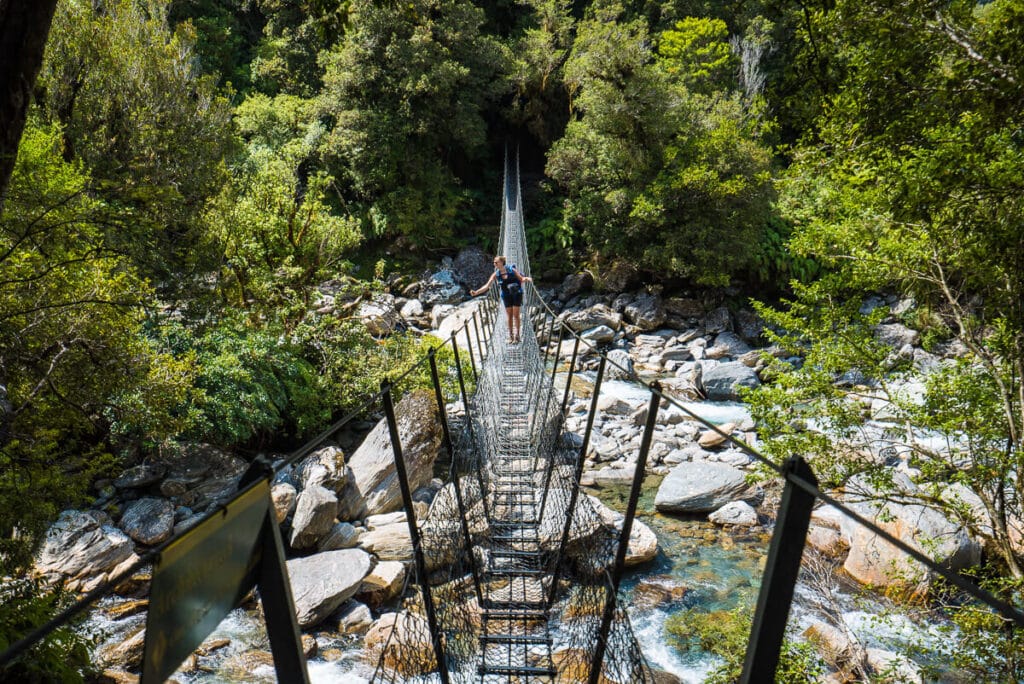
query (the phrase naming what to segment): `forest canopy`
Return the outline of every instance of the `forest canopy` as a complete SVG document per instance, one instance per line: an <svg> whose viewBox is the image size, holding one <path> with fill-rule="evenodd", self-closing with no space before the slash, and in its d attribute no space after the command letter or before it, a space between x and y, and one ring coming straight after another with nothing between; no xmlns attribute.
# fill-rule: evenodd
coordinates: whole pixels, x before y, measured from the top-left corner
<svg viewBox="0 0 1024 684"><path fill-rule="evenodd" d="M964 361L933 380L925 392L927 410L905 405L904 417L943 432L978 434L970 468L954 467L956 480L976 493L996 523L1021 514L1024 445L1024 1L694 0L520 0L516 2L325 0L75 0L57 3L18 141L3 159L11 171L0 198L0 577L23 571L42 532L60 510L86 499L96 478L155 455L174 441L209 443L247 455L308 436L375 387L392 366L420 355L422 342L409 334L377 339L343 310L314 315L328 281L338 297L368 298L389 288L389 270L412 273L468 244L493 245L503 155L514 146L520 153L531 252L539 280L591 269L600 287L615 264L628 263L650 284L671 289L723 288L736 298L756 297L779 345L809 358L802 368L778 367L778 381L752 400L773 454L827 452L791 421L794 413L817 412L847 430L860 418L837 410L835 377L854 365L869 378L894 371L893 362L870 343L872 319L858 305L870 293L892 292L921 304L917 327L936 345L957 337L969 349ZM992 533L1000 575L1021 580L1024 559L1005 525ZM929 477L949 477L950 463L932 462ZM849 463L836 462L834 478L851 475ZM28 511L20 504L28 491L39 504Z"/></svg>

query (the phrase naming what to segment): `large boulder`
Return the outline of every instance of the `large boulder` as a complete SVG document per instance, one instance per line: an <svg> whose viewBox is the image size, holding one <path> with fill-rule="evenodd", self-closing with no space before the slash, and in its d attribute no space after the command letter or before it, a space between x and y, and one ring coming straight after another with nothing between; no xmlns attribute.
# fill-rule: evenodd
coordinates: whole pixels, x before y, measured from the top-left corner
<svg viewBox="0 0 1024 684"><path fill-rule="evenodd" d="M357 594L359 600L372 606L380 606L398 595L403 587L406 574L406 567L404 563L397 561L384 561L377 564L374 568L363 580Z"/></svg>
<svg viewBox="0 0 1024 684"><path fill-rule="evenodd" d="M632 359L628 352L622 349L612 349L607 354L608 361L605 371L605 378L610 380L619 379L625 379L630 377L633 371L634 367Z"/></svg>
<svg viewBox="0 0 1024 684"><path fill-rule="evenodd" d="M561 287L561 300L566 301L583 292L591 289L594 285L594 279L592 274L588 271L584 271L579 273L567 275L564 280Z"/></svg>
<svg viewBox="0 0 1024 684"><path fill-rule="evenodd" d="M277 482L271 489L271 498L276 520L279 524L285 521L288 516L295 510L297 494L296 489L293 485L287 482Z"/></svg>
<svg viewBox="0 0 1024 684"><path fill-rule="evenodd" d="M705 368L702 374L702 383L707 399L722 401L738 400L740 398L739 391L740 387L755 388L761 384L757 374L751 368L740 362L718 363L710 368Z"/></svg>
<svg viewBox="0 0 1024 684"><path fill-rule="evenodd" d="M316 485L339 494L344 491L347 473L343 451L336 447L330 446L318 450L301 461L296 469L299 490Z"/></svg>
<svg viewBox="0 0 1024 684"><path fill-rule="evenodd" d="M174 505L166 499L147 497L131 502L125 509L120 522L120 526L131 538L140 543L148 545L156 545L168 539L172 535L174 524Z"/></svg>
<svg viewBox="0 0 1024 684"><path fill-rule="evenodd" d="M562 319L565 324L575 332L580 332L600 326L605 326L617 331L622 325L622 316L611 308L603 304L596 304L588 308L563 315Z"/></svg>
<svg viewBox="0 0 1024 684"><path fill-rule="evenodd" d="M639 284L641 279L639 271L633 263L624 260L620 260L613 263L611 267L601 272L601 278L604 290L610 292L623 292L632 288Z"/></svg>
<svg viewBox="0 0 1024 684"><path fill-rule="evenodd" d="M657 510L664 512L691 513L711 512L735 500L757 501L758 494L748 486L744 472L728 465L710 462L682 462L676 466L662 482L656 495L655 504Z"/></svg>
<svg viewBox="0 0 1024 684"><path fill-rule="evenodd" d="M682 318L698 318L704 315L705 309L703 305L699 300L691 298L675 297L664 300L664 307L669 314Z"/></svg>
<svg viewBox="0 0 1024 684"><path fill-rule="evenodd" d="M652 331L658 329L665 321L667 316L666 311L659 296L650 294L640 294L629 304L624 309L625 318L643 331Z"/></svg>
<svg viewBox="0 0 1024 684"><path fill-rule="evenodd" d="M847 504L854 510L897 538L920 551L947 568L958 570L978 565L981 557L981 546L961 525L948 519L936 509L913 503L879 502L880 492L865 478L856 475L845 486ZM843 567L855 580L872 586L902 588L918 594L927 591L932 577L925 568L876 534L844 516L839 521L841 532L851 548ZM912 497L917 488L907 477L897 475L896 484L907 498Z"/></svg>
<svg viewBox="0 0 1024 684"><path fill-rule="evenodd" d="M364 639L364 647L370 662L379 662L389 671L396 672L404 681L417 678L435 670L437 663L428 625L426 619L406 611L383 614L368 630Z"/></svg>
<svg viewBox="0 0 1024 684"><path fill-rule="evenodd" d="M158 463L153 464L143 464L127 469L113 481L114 486L120 489L129 489L146 487L157 482L166 474L167 468L164 464Z"/></svg>
<svg viewBox="0 0 1024 684"><path fill-rule="evenodd" d="M458 279L464 286L474 289L483 285L494 271L492 260L483 250L475 246L471 246L461 249L454 261L452 267Z"/></svg>
<svg viewBox="0 0 1024 684"><path fill-rule="evenodd" d="M744 501L734 501L723 506L709 515L709 520L714 523L722 525L749 526L757 525L757 514L755 509L749 504Z"/></svg>
<svg viewBox="0 0 1024 684"><path fill-rule="evenodd" d="M465 287L459 283L454 272L446 269L433 274L422 286L419 297L424 306L432 307L436 304L455 304L465 299ZM480 284L486 281L485 277Z"/></svg>
<svg viewBox="0 0 1024 684"><path fill-rule="evenodd" d="M705 331L709 334L714 334L723 332L732 328L731 314L727 308L723 306L715 309L708 313L705 319Z"/></svg>
<svg viewBox="0 0 1024 684"><path fill-rule="evenodd" d="M906 345L916 346L920 340L920 334L916 331L898 323L892 323L890 324L880 324L875 329L875 337L881 342L896 349L900 349Z"/></svg>
<svg viewBox="0 0 1024 684"><path fill-rule="evenodd" d="M287 561L287 571L290 581L299 626L304 629L317 625L330 615L357 592L363 580L371 570L373 563L370 555L359 549L346 549L326 552Z"/></svg>
<svg viewBox="0 0 1024 684"><path fill-rule="evenodd" d="M339 506L338 497L334 492L315 484L302 490L298 496L295 510L292 520L292 529L289 541L292 548L297 549L312 548L332 529Z"/></svg>
<svg viewBox="0 0 1024 684"><path fill-rule="evenodd" d="M462 348L466 348L466 340L465 333L460 331L467 323L472 330L472 318L485 301L485 297L479 297L462 304L448 311L431 332L431 334L447 342L451 339L452 334L456 333L456 343ZM471 331L472 343L475 351L476 341ZM444 307L435 307L435 309L444 309Z"/></svg>
<svg viewBox="0 0 1024 684"><path fill-rule="evenodd" d="M341 520L353 520L376 514L399 510L402 506L401 496L387 421L381 419L348 461L350 472L338 516ZM396 405L395 410L404 461L411 491L426 485L431 481L434 463L440 448L442 436L436 399L431 391L420 390L408 394Z"/></svg>
<svg viewBox="0 0 1024 684"><path fill-rule="evenodd" d="M36 571L46 576L62 576L71 579L88 578L110 572L134 555L134 544L128 535L113 526L100 524L95 513L73 510L63 512L47 532L35 562Z"/></svg>
<svg viewBox="0 0 1024 684"><path fill-rule="evenodd" d="M411 561L413 557L413 548L409 528L407 522L402 521L379 526L361 533L358 538L358 546L367 552L375 554L381 561Z"/></svg>
<svg viewBox="0 0 1024 684"><path fill-rule="evenodd" d="M627 553L625 561L626 566L638 565L652 560L656 557L658 549L658 541L654 532L645 524L638 519L634 518L631 528L631 532L627 546ZM625 518L623 514L608 507L595 497L587 494L588 498L604 524L609 526L621 532Z"/></svg>
<svg viewBox="0 0 1024 684"><path fill-rule="evenodd" d="M359 308L358 315L369 333L376 337L383 337L395 331L399 326L401 319L400 313L397 309L395 297L389 294L383 293L375 296L370 300L362 303Z"/></svg>

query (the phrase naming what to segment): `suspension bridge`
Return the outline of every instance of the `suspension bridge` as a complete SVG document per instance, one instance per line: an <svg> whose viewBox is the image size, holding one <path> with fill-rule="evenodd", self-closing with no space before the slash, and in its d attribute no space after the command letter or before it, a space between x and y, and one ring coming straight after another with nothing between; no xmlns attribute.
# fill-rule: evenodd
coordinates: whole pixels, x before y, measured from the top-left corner
<svg viewBox="0 0 1024 684"><path fill-rule="evenodd" d="M367 410L384 410L412 546L412 565L398 610L381 615L384 638L366 646L374 667L372 683L505 683L628 684L667 681L647 664L618 595L628 544L660 405L671 404L776 472L785 483L768 554L740 682L773 682L814 503L825 502L1019 627L1024 627L1024 614L820 490L811 468L799 455L777 465L661 392L658 384L648 385L650 396L631 489L621 526L606 522L581 490L580 483L608 357L601 352L582 439L565 431L564 422L583 341L549 309L531 283L525 283L520 344L512 344L495 284L467 323L451 336L459 397L446 397L434 351L367 401L278 463L257 459L241 479L237 493L192 528L153 549L0 653L0 669L31 655L33 646L89 609L140 570L153 568L141 682L164 682L254 587L259 591L278 682L309 683L279 528L270 500L270 483L276 474L306 458ZM402 436L392 399L394 385L429 364L446 456L447 480L423 518L418 520L402 451ZM499 246L510 262L529 275L517 157L509 156L505 162ZM450 415L446 408L458 398L464 410Z"/></svg>
<svg viewBox="0 0 1024 684"><path fill-rule="evenodd" d="M497 312L499 300L495 283L485 306L485 337L477 336L477 355L471 352L478 389L468 402L465 421L451 445L450 492L452 519L430 520L417 533L425 557L417 572L444 564L445 576L420 578L418 596L399 618L383 648L374 681L510 682L547 681L584 682L654 682L617 595L633 514L620 530L605 524L578 486L586 450L562 434L570 381L556 383L562 344L534 323L543 319L543 307L536 290L526 282L520 343L511 345L506 317ZM524 273L529 273L517 162L513 156L506 161L500 238L501 252ZM579 347L576 343L568 366L574 367ZM430 655L422 652L426 642L433 646Z"/></svg>

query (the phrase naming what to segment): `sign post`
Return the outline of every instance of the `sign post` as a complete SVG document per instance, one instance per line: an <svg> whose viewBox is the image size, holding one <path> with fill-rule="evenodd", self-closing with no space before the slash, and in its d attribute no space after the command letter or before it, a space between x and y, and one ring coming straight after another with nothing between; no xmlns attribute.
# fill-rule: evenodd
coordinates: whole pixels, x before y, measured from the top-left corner
<svg viewBox="0 0 1024 684"><path fill-rule="evenodd" d="M146 684L164 682L255 586L259 587L279 681L305 684L309 682L285 562L283 546L271 503L269 482L262 480L222 508L222 513L200 523L163 551L154 568L147 622L141 682Z"/></svg>

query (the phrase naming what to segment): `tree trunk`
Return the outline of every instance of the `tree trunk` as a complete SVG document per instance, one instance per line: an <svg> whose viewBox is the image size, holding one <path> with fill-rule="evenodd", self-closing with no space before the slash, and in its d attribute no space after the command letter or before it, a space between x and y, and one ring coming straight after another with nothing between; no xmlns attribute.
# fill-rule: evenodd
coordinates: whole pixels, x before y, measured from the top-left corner
<svg viewBox="0 0 1024 684"><path fill-rule="evenodd" d="M0 63L3 67L0 71L0 216L3 210L3 203L16 158L35 81L42 64L45 46L58 0L0 0Z"/></svg>

